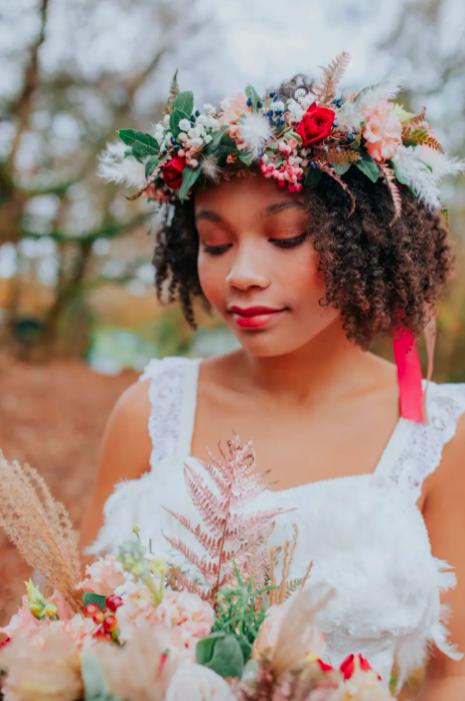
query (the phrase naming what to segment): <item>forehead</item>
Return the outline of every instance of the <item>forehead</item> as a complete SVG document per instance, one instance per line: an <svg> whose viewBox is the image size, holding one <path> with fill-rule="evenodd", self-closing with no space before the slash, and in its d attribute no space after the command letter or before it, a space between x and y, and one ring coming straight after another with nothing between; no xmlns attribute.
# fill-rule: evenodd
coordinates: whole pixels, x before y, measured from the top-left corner
<svg viewBox="0 0 465 701"><path fill-rule="evenodd" d="M307 213L307 207L304 199L300 193L292 193L285 189L279 188L276 182L261 176L249 176L232 180L197 191L195 195L194 208L196 220L209 219L221 218L231 216L271 216L287 211L303 215Z"/></svg>

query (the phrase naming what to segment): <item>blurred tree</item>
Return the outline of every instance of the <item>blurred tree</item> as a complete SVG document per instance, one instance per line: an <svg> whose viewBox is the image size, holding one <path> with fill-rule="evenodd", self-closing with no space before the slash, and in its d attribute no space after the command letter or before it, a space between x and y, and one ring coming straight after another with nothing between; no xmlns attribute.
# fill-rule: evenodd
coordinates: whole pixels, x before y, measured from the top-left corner
<svg viewBox="0 0 465 701"><path fill-rule="evenodd" d="M125 200L121 193L96 178L98 153L122 126L146 125L159 117L169 80L167 65L177 59L181 63L207 49L201 34L212 27L207 3L200 0L113 0L97 4L87 0L68 0L65 7L56 0L23 0L0 13L0 24L5 39L2 60L18 77L17 84L1 91L0 150L0 252L7 247L15 267L10 276L1 331L3 343L29 357L55 353L80 354L85 350L72 331L78 321L85 346L93 316L85 311L87 293L104 284L128 284L150 255L149 239L135 252L130 238L119 266L110 266L113 246L101 245L148 227L148 208ZM32 309L24 308L25 290L35 276L48 287L47 302Z"/></svg>

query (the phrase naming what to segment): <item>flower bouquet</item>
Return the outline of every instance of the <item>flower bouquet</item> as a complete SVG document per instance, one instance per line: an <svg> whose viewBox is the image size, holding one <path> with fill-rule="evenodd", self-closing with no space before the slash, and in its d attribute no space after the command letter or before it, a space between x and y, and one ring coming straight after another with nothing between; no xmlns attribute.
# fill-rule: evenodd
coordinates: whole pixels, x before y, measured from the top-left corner
<svg viewBox="0 0 465 701"><path fill-rule="evenodd" d="M0 645L0 696L6 701L173 701L217 699L247 701L297 699L303 701L388 701L394 698L386 685L361 654L350 654L336 670L324 661L325 642L315 623L315 615L333 594L328 588L311 584L311 562L301 579L288 578L298 535L296 527L292 538L281 546L267 549L267 538L281 510L256 512L240 508L264 489L263 478L257 474L250 443L243 445L236 435L206 467L218 488L217 495L208 490L200 472L185 467L186 485L202 521L194 527L182 514L172 513L182 526L194 536L207 555L201 557L181 539L162 534L186 562L186 567L162 559L142 539L137 526L117 552L96 559L81 572L77 537L64 506L54 500L42 479L33 468L8 461L0 454L0 522L29 564L40 574L40 585L29 580L20 608L3 629Z"/></svg>

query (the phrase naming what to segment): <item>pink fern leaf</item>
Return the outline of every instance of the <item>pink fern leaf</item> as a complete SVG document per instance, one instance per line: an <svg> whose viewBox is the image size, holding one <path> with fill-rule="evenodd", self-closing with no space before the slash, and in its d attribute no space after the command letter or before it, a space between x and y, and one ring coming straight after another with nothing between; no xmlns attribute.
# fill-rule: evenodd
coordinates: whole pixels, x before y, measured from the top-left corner
<svg viewBox="0 0 465 701"><path fill-rule="evenodd" d="M202 528L200 524L193 525L190 519L166 507L161 507L180 523L185 529L191 533L204 549L207 553L213 556L217 553L219 544L219 537L214 537L212 536Z"/></svg>
<svg viewBox="0 0 465 701"><path fill-rule="evenodd" d="M329 104L334 97L336 87L342 78L351 58L350 54L346 52L342 52L337 55L327 67L321 67L323 71L323 76L321 81L311 90L320 104Z"/></svg>
<svg viewBox="0 0 465 701"><path fill-rule="evenodd" d="M389 190L393 204L394 210L394 214L390 222L391 227L401 215L402 203L401 195L398 187L395 181L395 174L388 164L381 162L378 165L383 178Z"/></svg>
<svg viewBox="0 0 465 701"><path fill-rule="evenodd" d="M354 212L356 207L356 203L355 198L352 192L348 186L336 172L326 163L322 162L318 162L318 167L330 177L338 183L341 188L342 188L349 198L351 203L350 216L352 216Z"/></svg>

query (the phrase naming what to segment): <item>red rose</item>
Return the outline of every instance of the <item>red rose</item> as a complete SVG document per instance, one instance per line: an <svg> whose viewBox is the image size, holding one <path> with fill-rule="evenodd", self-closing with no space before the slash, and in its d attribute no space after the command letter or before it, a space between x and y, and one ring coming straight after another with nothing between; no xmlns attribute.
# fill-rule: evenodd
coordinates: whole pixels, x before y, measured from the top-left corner
<svg viewBox="0 0 465 701"><path fill-rule="evenodd" d="M183 170L186 165L186 159L176 156L162 166L162 176L166 185L172 189L178 189L182 183L182 174Z"/></svg>
<svg viewBox="0 0 465 701"><path fill-rule="evenodd" d="M327 107L318 106L315 102L310 105L296 129L296 131L302 139L303 145L306 146L317 141L324 139L331 132L335 117L335 112Z"/></svg>

